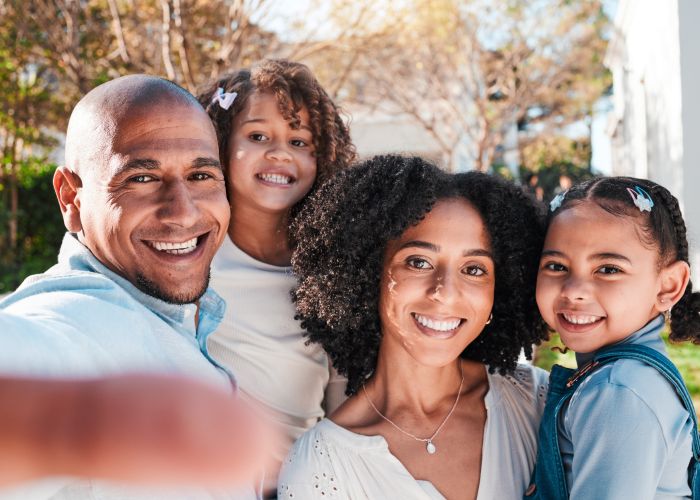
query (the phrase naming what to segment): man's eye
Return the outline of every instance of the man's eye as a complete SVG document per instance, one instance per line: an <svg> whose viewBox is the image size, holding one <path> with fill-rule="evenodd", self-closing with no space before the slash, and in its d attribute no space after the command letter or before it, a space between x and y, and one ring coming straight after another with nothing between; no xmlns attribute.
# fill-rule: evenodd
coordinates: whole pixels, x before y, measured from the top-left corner
<svg viewBox="0 0 700 500"><path fill-rule="evenodd" d="M420 258L413 257L406 260L407 266L417 269L431 269L432 267L428 261L424 259Z"/></svg>
<svg viewBox="0 0 700 500"><path fill-rule="evenodd" d="M213 177L209 174L204 172L199 172L192 174L191 177L192 180L201 181L207 180L212 178Z"/></svg>
<svg viewBox="0 0 700 500"><path fill-rule="evenodd" d="M144 174L143 175L139 175L131 177L128 182L139 183L146 183L154 181L155 179L153 176Z"/></svg>

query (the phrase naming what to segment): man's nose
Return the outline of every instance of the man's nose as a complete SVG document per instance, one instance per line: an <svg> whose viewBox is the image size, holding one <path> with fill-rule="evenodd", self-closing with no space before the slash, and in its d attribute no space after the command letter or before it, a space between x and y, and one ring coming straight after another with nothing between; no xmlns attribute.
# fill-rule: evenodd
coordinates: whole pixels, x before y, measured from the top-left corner
<svg viewBox="0 0 700 500"><path fill-rule="evenodd" d="M174 181L164 182L163 189L163 193L158 214L161 221L165 223L183 227L190 227L196 224L201 217L201 213L195 198L189 188L187 181L183 180L172 180Z"/></svg>

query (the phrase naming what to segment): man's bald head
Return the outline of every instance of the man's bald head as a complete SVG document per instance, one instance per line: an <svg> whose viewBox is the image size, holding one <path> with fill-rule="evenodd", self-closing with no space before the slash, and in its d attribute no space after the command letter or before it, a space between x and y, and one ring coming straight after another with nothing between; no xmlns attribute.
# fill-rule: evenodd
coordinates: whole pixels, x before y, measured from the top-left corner
<svg viewBox="0 0 700 500"><path fill-rule="evenodd" d="M71 170L79 174L84 167L95 168L103 164L110 152L110 146L121 127L130 117L148 112L152 108L161 106L174 107L191 107L194 112L204 112L195 97L186 90L172 82L161 78L147 75L128 75L105 83L97 87L84 96L74 108L69 121L66 138L65 155L65 165Z"/></svg>
<svg viewBox="0 0 700 500"><path fill-rule="evenodd" d="M85 96L76 107L70 119L66 142L66 165L59 167L54 175L54 186L67 228L106 266L152 296L174 303L194 302L206 290L211 258L227 233L229 210L215 131L209 117L193 96L173 83L151 76L128 76L101 85Z"/></svg>

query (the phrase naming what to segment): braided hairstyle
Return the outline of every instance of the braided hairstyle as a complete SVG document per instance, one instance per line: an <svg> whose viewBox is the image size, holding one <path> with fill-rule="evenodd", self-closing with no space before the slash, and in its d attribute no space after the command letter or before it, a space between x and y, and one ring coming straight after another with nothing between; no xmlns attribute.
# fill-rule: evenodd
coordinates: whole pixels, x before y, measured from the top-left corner
<svg viewBox="0 0 700 500"><path fill-rule="evenodd" d="M292 129L298 129L301 123L299 112L304 106L309 114L317 166L316 180L310 192L312 192L335 172L348 166L356 157L355 148L351 141L349 131L342 118L340 108L336 106L306 65L286 60L265 59L250 68L223 75L205 86L196 97L209 115L215 127L219 146L220 159L226 173L229 162L229 144L234 119L239 112L244 109L250 96L255 93L268 93L275 96L281 115L289 122ZM227 110L212 101L219 87L226 92L236 92L237 95L233 103ZM304 197L292 210L292 214L297 213L304 201Z"/></svg>
<svg viewBox="0 0 700 500"><path fill-rule="evenodd" d="M646 246L659 249L659 269L676 261L682 261L690 264L686 227L678 201L666 188L649 180L629 177L604 177L592 179L577 185L566 191L560 206L550 213L548 223L561 212L585 201L592 201L612 215L631 218L638 224L640 241ZM692 284L690 280L679 302L672 308L670 325L671 329L670 339L676 341L690 340L694 343L700 343L700 293L692 291ZM654 204L650 212L646 211L642 212L634 203L627 189L635 190L636 187L641 187L649 194Z"/></svg>
<svg viewBox="0 0 700 500"><path fill-rule="evenodd" d="M546 337L546 327L538 312L534 298L537 268L544 238L543 217L536 203L512 183L483 173L447 174L421 158L390 155L376 157L341 172L326 183L311 197L290 228L297 243L292 258L292 266L299 283L292 293L300 319L309 341L321 344L339 373L348 377L347 394L354 394L375 369L382 336L379 309L380 283L387 243L403 234L406 229L420 222L439 200L456 198L468 201L480 214L489 235L494 259L496 281L492 321L464 351L462 357L488 364L491 371L507 372L514 369L521 349L531 356L532 346Z"/></svg>

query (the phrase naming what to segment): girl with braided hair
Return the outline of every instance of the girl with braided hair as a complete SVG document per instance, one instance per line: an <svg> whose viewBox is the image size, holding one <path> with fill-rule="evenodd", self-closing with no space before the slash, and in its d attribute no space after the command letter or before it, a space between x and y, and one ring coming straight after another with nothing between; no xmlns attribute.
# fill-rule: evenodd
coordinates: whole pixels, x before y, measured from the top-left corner
<svg viewBox="0 0 700 500"><path fill-rule="evenodd" d="M324 180L350 164L355 156L355 150L339 110L306 65L290 61L269 59L216 79L197 96L213 122L217 135L231 213L228 235L212 263L212 286L228 302L221 328L208 338L209 354L233 372L243 395L263 406L282 427L287 440L275 457L281 461L293 440L344 399L345 381L332 370L327 356L319 346L306 344L300 324L294 319L295 311L289 292L296 283L289 266L294 243L289 237L289 225L308 198ZM275 484L275 474L270 470L269 480Z"/></svg>
<svg viewBox="0 0 700 500"><path fill-rule="evenodd" d="M685 224L676 198L662 186L647 180L624 177L598 178L576 186L557 196L550 205L549 224L539 268L536 294L538 306L547 324L559 333L564 344L576 352L578 371L555 366L550 377L550 388L540 431L536 471L526 497L549 499L637 499L697 497L699 488L697 460L700 450L695 410L682 379L668 358L660 334L668 322L671 340L700 342L700 294L692 291Z"/></svg>

